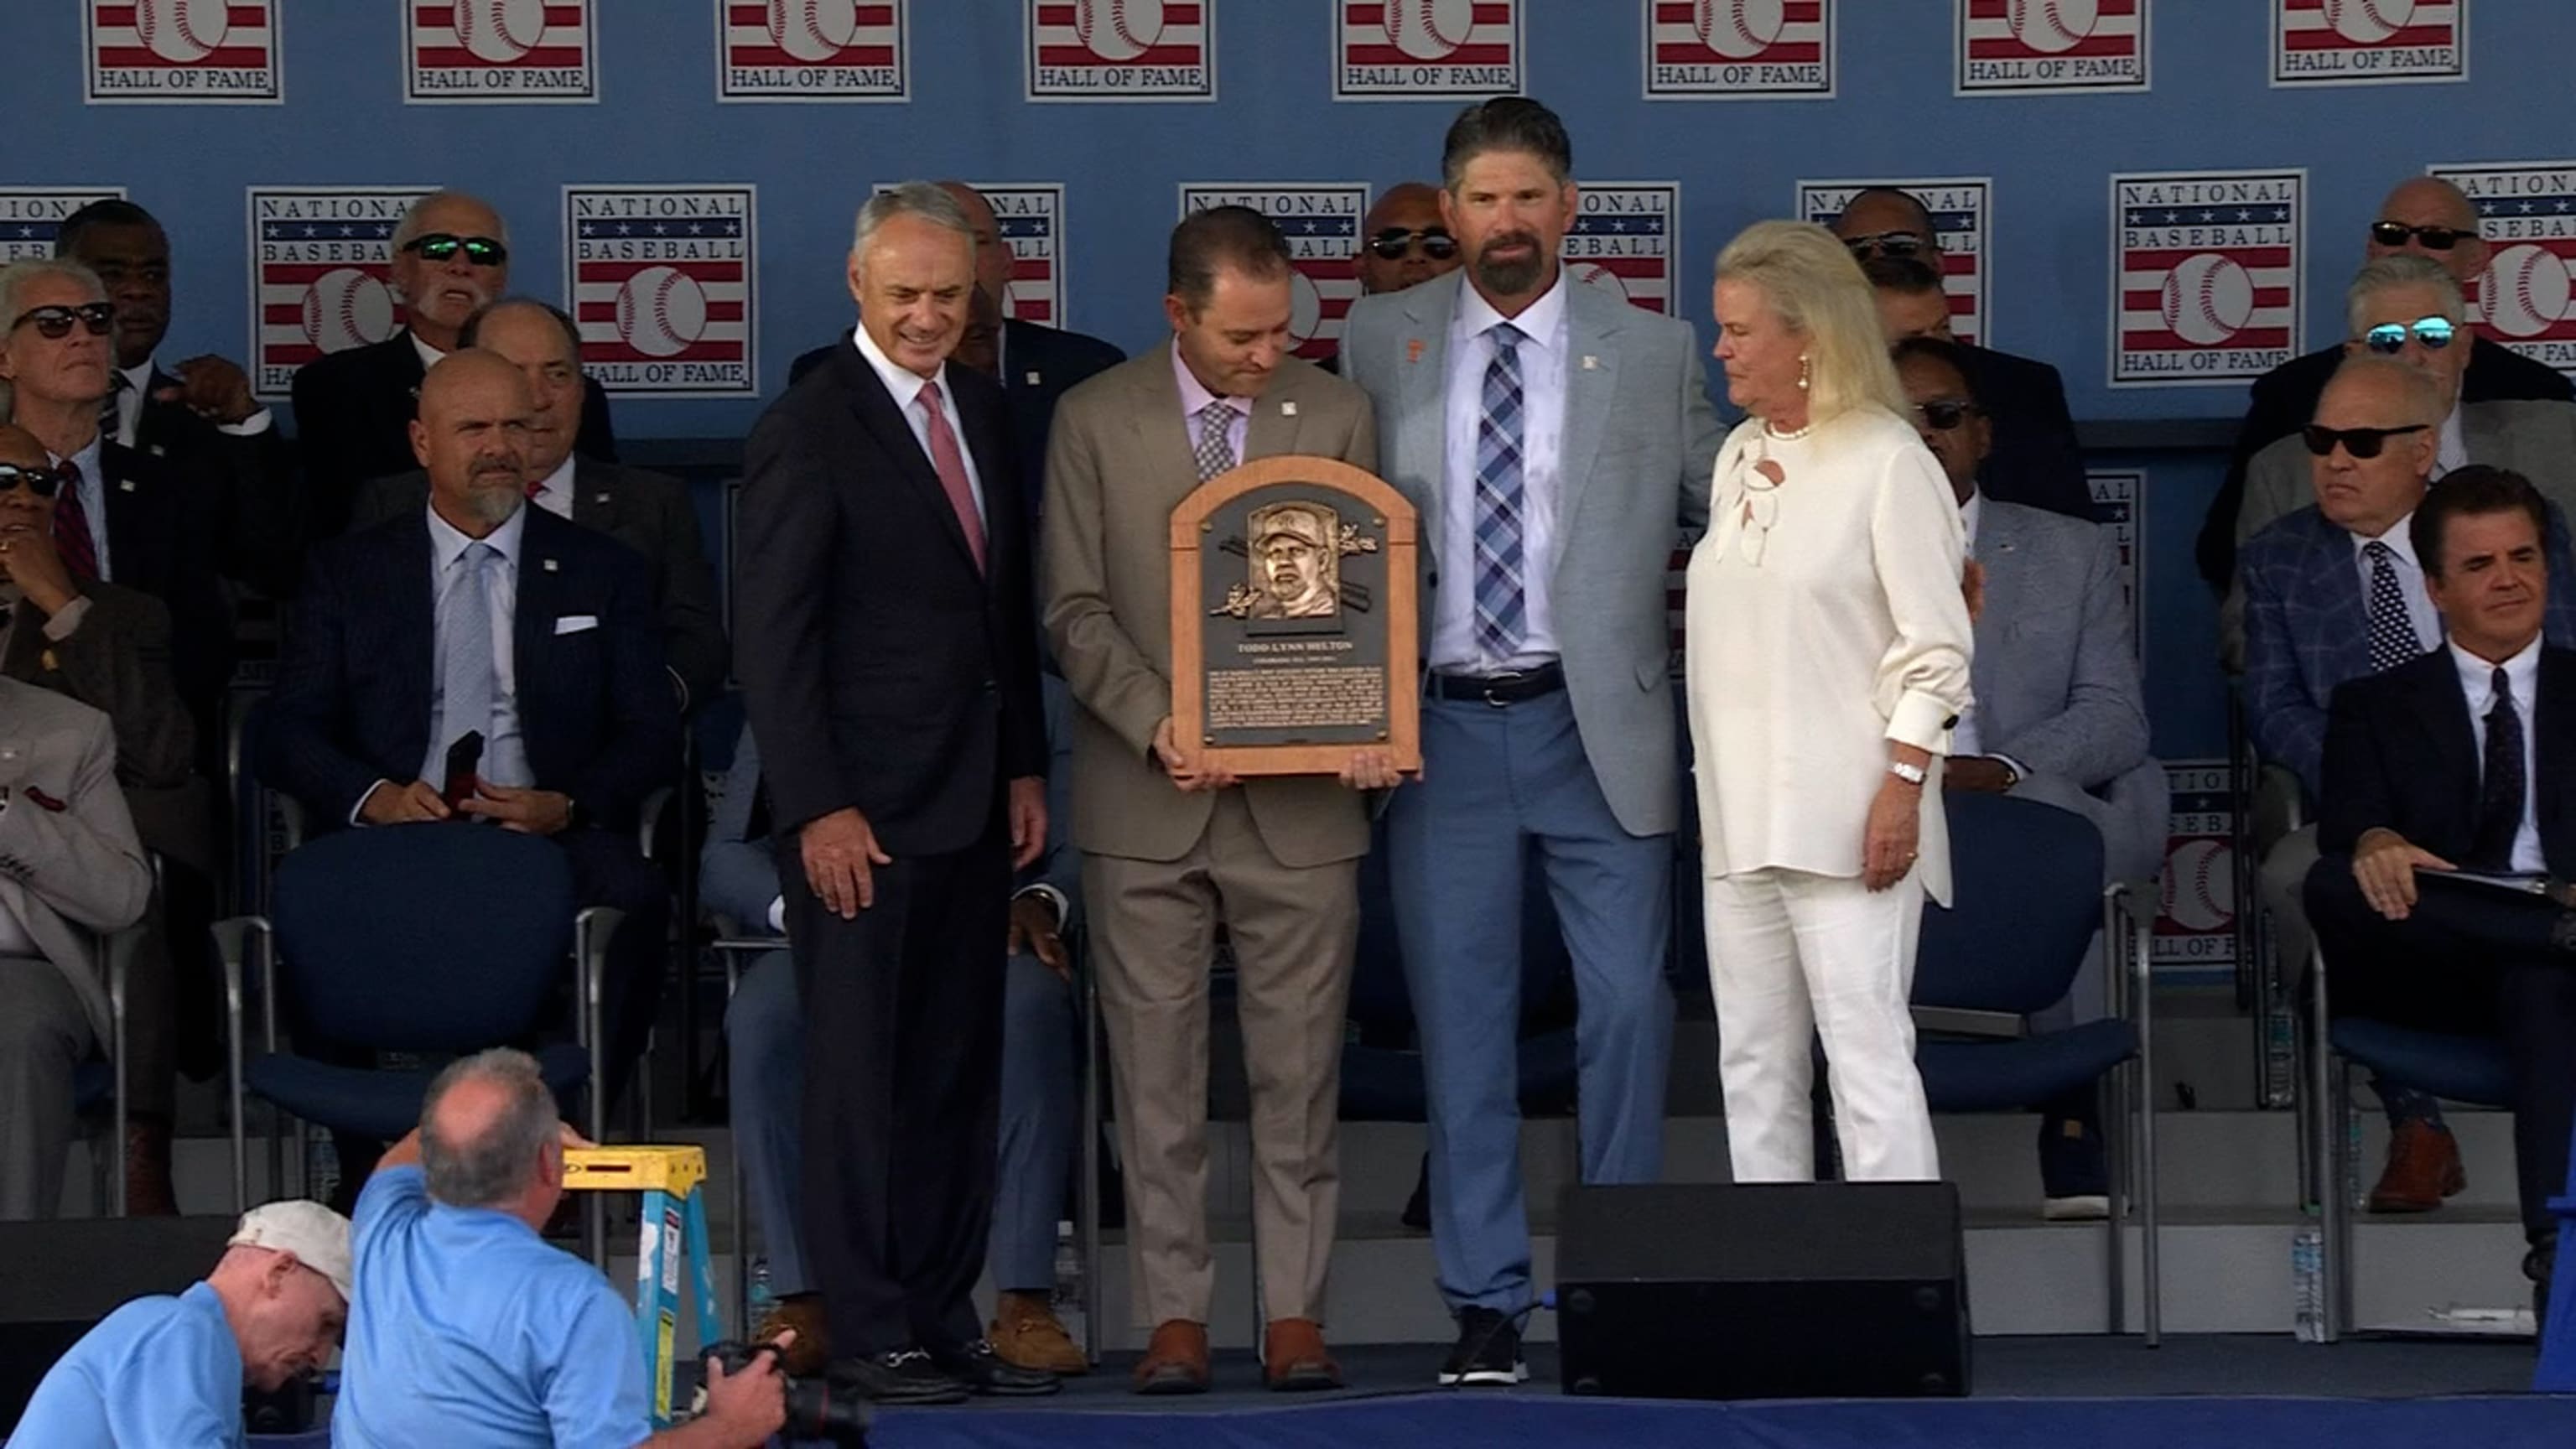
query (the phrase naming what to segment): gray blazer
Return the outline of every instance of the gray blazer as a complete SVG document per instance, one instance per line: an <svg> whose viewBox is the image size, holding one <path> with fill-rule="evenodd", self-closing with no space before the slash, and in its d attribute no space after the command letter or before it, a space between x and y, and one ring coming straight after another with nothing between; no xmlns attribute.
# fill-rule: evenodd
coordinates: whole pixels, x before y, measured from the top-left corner
<svg viewBox="0 0 2576 1449"><path fill-rule="evenodd" d="M142 918L152 889L151 871L115 777L115 739L105 714L46 689L0 676L0 785L9 795L0 811L0 910L13 918L74 987L94 1032L104 1041L112 1030L106 989L91 934L120 931Z"/></svg>
<svg viewBox="0 0 2576 1449"><path fill-rule="evenodd" d="M2013 792L2074 810L2093 820L2103 835L2109 879L2137 879L2153 874L2162 855L2170 803L2163 768L2148 755L2150 738L2129 613L2116 572L2116 543L2109 530L2076 519L1989 498L1983 501L1974 553L1986 574L1984 609L1977 621L1971 671L1980 746L1985 754L2008 756L2028 772Z"/></svg>
<svg viewBox="0 0 2576 1449"><path fill-rule="evenodd" d="M728 672L728 650L715 582L686 483L671 476L577 456L572 521L615 538L648 560L654 579L654 603L662 628L665 663L678 691L683 712L721 692ZM351 531L426 507L428 483L425 473L417 471L364 482L352 502Z"/></svg>
<svg viewBox="0 0 2576 1449"><path fill-rule="evenodd" d="M1559 505L1560 550L1552 580L1553 622L1572 703L1594 773L1622 827L1639 836L1674 832L1680 816L1679 746L1669 672L1668 574L1674 550L1694 543L1705 528L1713 466L1723 433L1706 397L1696 334L1687 322L1646 312L1592 288L1568 282L1568 409L1560 470L1568 495ZM1437 617L1433 593L1446 576L1472 588L1467 560L1449 574L1436 556L1444 485L1447 346L1464 272L1393 294L1361 298L1347 316L1340 355L1344 377L1368 392L1378 415L1383 476L1414 503L1422 516L1423 620Z"/></svg>

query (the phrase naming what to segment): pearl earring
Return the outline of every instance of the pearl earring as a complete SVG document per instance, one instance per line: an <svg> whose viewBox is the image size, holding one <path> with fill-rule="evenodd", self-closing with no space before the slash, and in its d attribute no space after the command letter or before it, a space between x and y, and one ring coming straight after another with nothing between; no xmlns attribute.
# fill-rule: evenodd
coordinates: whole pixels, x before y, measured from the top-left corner
<svg viewBox="0 0 2576 1449"><path fill-rule="evenodd" d="M1809 390L1811 385L1810 370L1810 360L1807 356L1801 355L1801 372L1796 384L1799 390L1803 392Z"/></svg>

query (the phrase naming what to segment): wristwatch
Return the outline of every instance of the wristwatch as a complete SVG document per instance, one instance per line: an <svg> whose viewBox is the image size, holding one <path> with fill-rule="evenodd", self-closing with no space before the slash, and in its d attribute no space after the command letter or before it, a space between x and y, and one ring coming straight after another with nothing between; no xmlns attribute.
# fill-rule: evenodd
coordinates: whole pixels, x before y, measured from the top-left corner
<svg viewBox="0 0 2576 1449"><path fill-rule="evenodd" d="M1891 761L1888 767L1888 773L1900 780L1911 785L1920 786L1927 781L1927 772L1923 767L1900 761Z"/></svg>

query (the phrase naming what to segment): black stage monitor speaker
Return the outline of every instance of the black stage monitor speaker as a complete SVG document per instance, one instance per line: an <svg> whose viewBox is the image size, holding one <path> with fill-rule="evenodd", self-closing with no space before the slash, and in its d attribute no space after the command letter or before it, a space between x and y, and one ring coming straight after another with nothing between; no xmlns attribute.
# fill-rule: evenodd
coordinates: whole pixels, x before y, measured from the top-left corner
<svg viewBox="0 0 2576 1449"><path fill-rule="evenodd" d="M96 1323L127 1301L152 1294L178 1294L212 1270L237 1223L231 1216L0 1222L0 1264L7 1264L6 1290L0 1292L0 1435L13 1428L29 1397L53 1363Z"/></svg>
<svg viewBox="0 0 2576 1449"><path fill-rule="evenodd" d="M1562 1200L1556 1271L1563 1385L1568 1393L1670 1398L1955 1397L1969 1392L1970 1342L1960 1213L1955 1186L1945 1183L1826 1183L1822 1184L1572 1186Z"/></svg>

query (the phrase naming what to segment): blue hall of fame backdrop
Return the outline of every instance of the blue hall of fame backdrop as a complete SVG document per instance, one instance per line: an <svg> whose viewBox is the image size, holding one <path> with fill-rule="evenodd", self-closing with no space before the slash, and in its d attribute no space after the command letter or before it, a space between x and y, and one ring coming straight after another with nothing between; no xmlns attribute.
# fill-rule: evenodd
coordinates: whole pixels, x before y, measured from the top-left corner
<svg viewBox="0 0 2576 1449"><path fill-rule="evenodd" d="M1312 351L1327 350L1356 289L1347 263L1368 200L1393 182L1435 174L1442 129L1464 100L1513 90L1544 98L1568 119L1587 202L1568 256L1578 279L1707 326L1709 259L1735 229L1767 215L1831 216L1857 184L1894 180L1921 190L1937 215L1959 331L2060 365L2080 419L2232 419L2249 376L2339 332L2340 295L2376 200L2400 175L2438 169L2478 195L2498 247L2476 305L2494 336L2576 367L2576 141L2567 138L2563 59L2576 44L2576 6L2532 0L1316 0L6 0L0 38L14 76L0 191L0 257L43 248L70 206L118 190L154 208L175 234L178 317L168 356L214 350L242 359L272 396L303 360L388 333L400 312L382 277L385 239L408 197L442 184L489 196L510 221L515 287L565 301L630 439L737 437L783 381L787 359L849 325L842 269L852 210L874 184L950 175L988 184L1018 253L1009 309L1142 348L1158 338L1164 234L1182 207L1242 199L1281 216L1300 256L1297 325ZM2219 472L2206 451L2098 456L2134 581L2160 754L2183 761L2222 752L2225 706L2189 545Z"/></svg>

